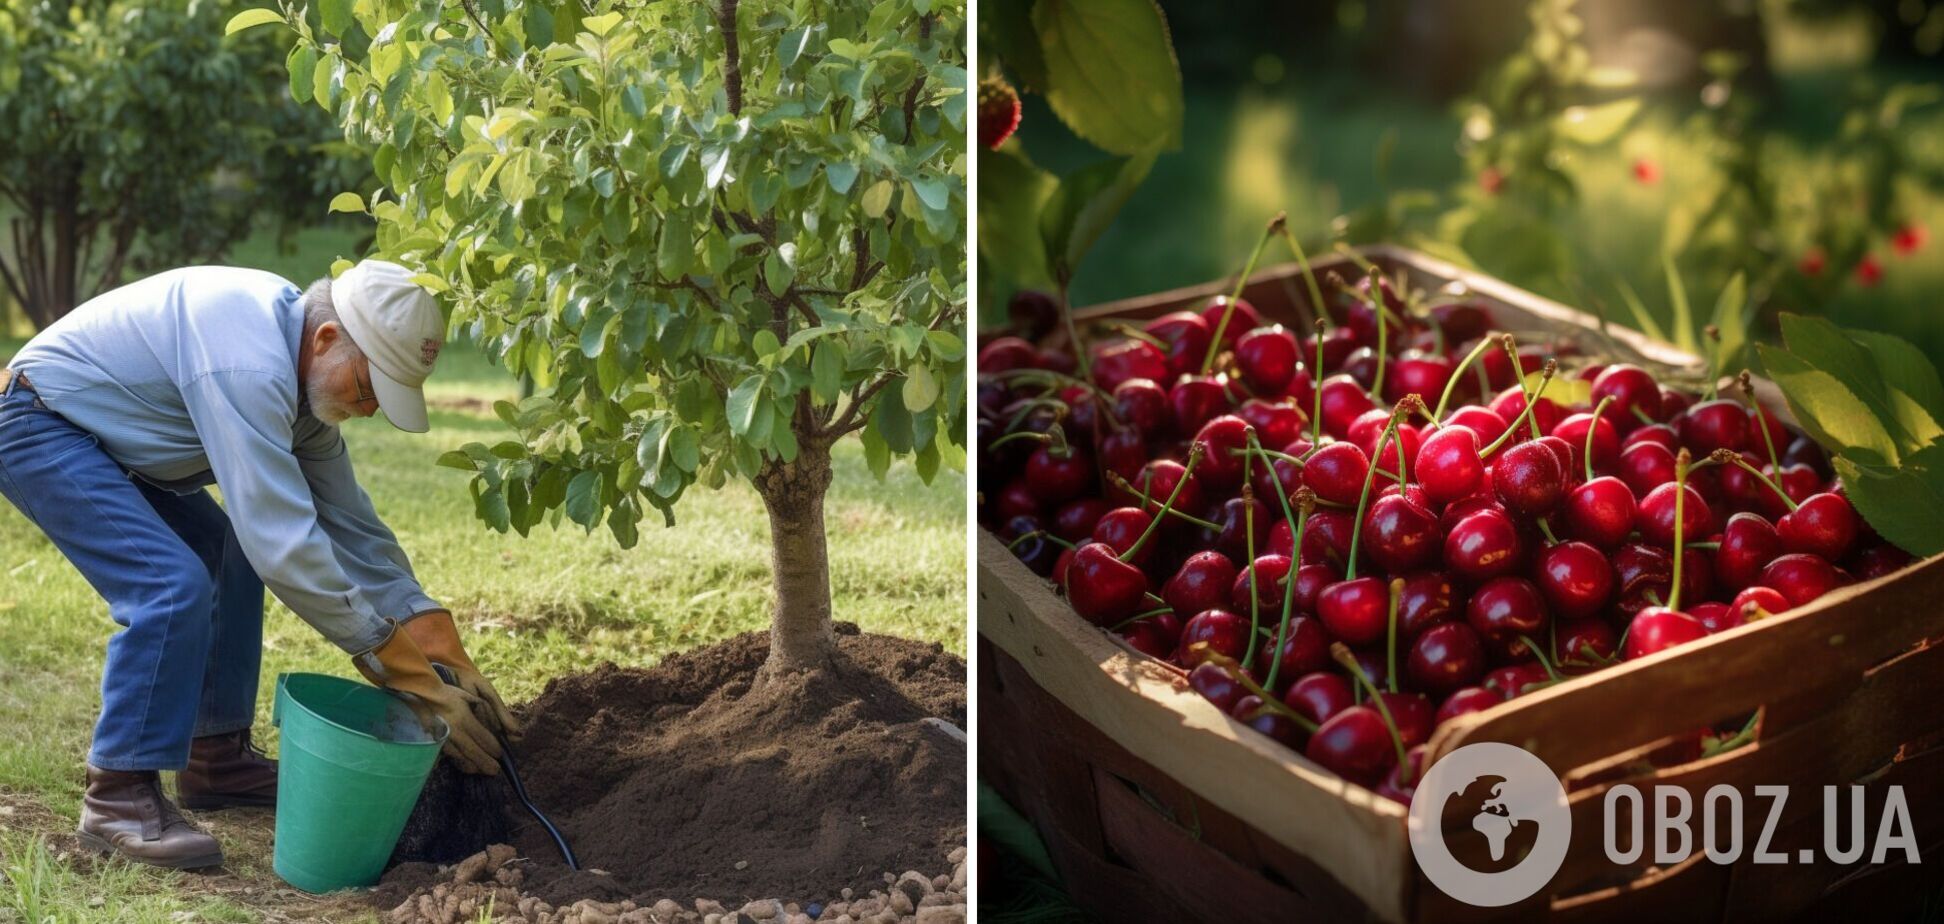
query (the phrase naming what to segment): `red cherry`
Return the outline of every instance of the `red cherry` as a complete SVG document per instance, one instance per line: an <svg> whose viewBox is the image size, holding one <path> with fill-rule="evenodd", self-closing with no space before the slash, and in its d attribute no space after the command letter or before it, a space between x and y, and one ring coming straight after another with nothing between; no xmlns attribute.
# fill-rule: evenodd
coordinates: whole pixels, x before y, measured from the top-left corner
<svg viewBox="0 0 1944 924"><path fill-rule="evenodd" d="M1184 375L1179 377L1169 392L1169 403L1178 431L1184 434L1199 431L1203 425L1226 412L1230 404L1225 379L1219 376ZM1239 459L1236 464L1239 472Z"/></svg>
<svg viewBox="0 0 1944 924"><path fill-rule="evenodd" d="M1742 624L1744 620L1732 612L1729 605L1716 602L1705 602L1689 607L1689 615L1702 625L1708 634L1715 634Z"/></svg>
<svg viewBox="0 0 1944 924"><path fill-rule="evenodd" d="M1161 595L1175 613L1185 619L1203 611L1218 608L1230 603L1232 587L1236 580L1238 569L1225 555L1215 551L1200 551L1188 557L1177 571L1163 586Z"/></svg>
<svg viewBox="0 0 1944 924"><path fill-rule="evenodd" d="M1158 514L1164 501L1173 493L1177 484L1186 478L1188 482L1182 486L1175 505L1176 509L1200 510L1205 508L1200 485L1201 465L1191 476L1181 463L1166 459L1158 459L1148 463L1129 481L1136 490L1144 491L1148 501L1142 503L1139 497L1117 488L1110 493L1110 499L1141 507L1151 513Z"/></svg>
<svg viewBox="0 0 1944 924"><path fill-rule="evenodd" d="M1651 419L1661 419L1661 395L1658 383L1644 369L1630 364L1618 363L1606 367L1592 384L1590 402L1596 405L1606 397L1615 399L1604 416L1614 421L1617 430L1624 432L1634 429L1640 423L1636 411Z"/></svg>
<svg viewBox="0 0 1944 924"><path fill-rule="evenodd" d="M1352 683L1340 673L1314 672L1296 678L1282 696L1285 705L1319 725L1355 703Z"/></svg>
<svg viewBox="0 0 1944 924"><path fill-rule="evenodd" d="M1351 423L1362 414L1377 407L1363 387L1350 376L1340 374L1331 376L1320 383L1322 411L1322 424L1325 431L1340 438L1346 436Z"/></svg>
<svg viewBox="0 0 1944 924"><path fill-rule="evenodd" d="M996 519L1002 522L1023 516L1037 516L1041 510L1041 503L1038 497L1022 479L1009 483L1002 488L993 501Z"/></svg>
<svg viewBox="0 0 1944 924"><path fill-rule="evenodd" d="M1618 463L1619 476L1636 496L1645 496L1662 485L1672 483L1676 476L1676 457L1673 451L1657 443L1642 442L1622 451Z"/></svg>
<svg viewBox="0 0 1944 924"><path fill-rule="evenodd" d="M1406 577L1399 595L1398 630L1400 638L1411 639L1433 626L1451 621L1455 615L1454 600L1456 593L1452 580L1441 572L1432 571Z"/></svg>
<svg viewBox="0 0 1944 924"><path fill-rule="evenodd" d="M1253 531L1253 548L1259 551L1267 547L1272 520L1269 508L1259 499L1236 497L1225 501L1207 518L1218 524L1219 529L1212 532L1204 528L1197 531L1201 546L1210 546L1236 560L1246 560Z"/></svg>
<svg viewBox="0 0 1944 924"><path fill-rule="evenodd" d="M1401 495L1389 495L1374 500L1364 521L1362 549L1378 567L1392 573L1414 570L1435 562L1440 552L1440 536L1437 517L1426 507Z"/></svg>
<svg viewBox="0 0 1944 924"><path fill-rule="evenodd" d="M1586 617L1596 614L1612 599L1615 581L1611 566L1602 550L1584 542L1566 541L1542 550L1538 557L1536 583L1551 608L1565 618Z"/></svg>
<svg viewBox="0 0 1944 924"><path fill-rule="evenodd" d="M1141 432L1132 428L1124 428L1108 434L1100 440L1099 453L1100 463L1104 471L1113 472L1130 481L1137 480L1143 467L1148 461L1148 444ZM1116 490L1110 487L1108 492L1111 496Z"/></svg>
<svg viewBox="0 0 1944 924"><path fill-rule="evenodd" d="M1285 555L1267 554L1257 557L1251 566L1240 570L1230 586L1229 605L1242 614L1250 611L1250 593L1255 593L1259 613L1279 615L1284 595L1283 579L1288 573L1292 561Z"/></svg>
<svg viewBox="0 0 1944 924"><path fill-rule="evenodd" d="M1427 741L1434 726L1435 707L1429 698L1419 693L1383 691L1380 695L1391 716L1402 742L1407 749Z"/></svg>
<svg viewBox="0 0 1944 924"><path fill-rule="evenodd" d="M1110 511L1098 520L1091 538L1109 547L1118 555L1125 555L1148 529L1154 518L1150 513L1134 507L1122 507ZM1139 549L1128 561L1137 566L1144 566L1151 558L1156 545L1150 542Z"/></svg>
<svg viewBox="0 0 1944 924"><path fill-rule="evenodd" d="M1604 413L1596 420L1591 413L1581 412L1565 417L1549 434L1564 440L1568 446L1572 457L1568 467L1570 472L1582 472L1585 465L1584 453L1589 429L1593 434L1593 467L1596 472L1610 470L1616 461L1620 450L1620 437L1608 415Z"/></svg>
<svg viewBox="0 0 1944 924"><path fill-rule="evenodd" d="M1057 510L1054 516L1052 530L1055 535L1070 542L1076 542L1091 535L1100 518L1112 508L1105 500L1098 498L1083 498L1068 503Z"/></svg>
<svg viewBox="0 0 1944 924"><path fill-rule="evenodd" d="M1361 577L1356 579L1341 581L1323 588L1317 599L1317 614L1326 629L1336 638L1353 645L1367 644L1385 636L1388 622L1388 588L1385 582L1375 577Z"/></svg>
<svg viewBox="0 0 1944 924"><path fill-rule="evenodd" d="M1846 497L1833 493L1818 493L1802 501L1796 510L1783 516L1775 526L1783 547L1789 551L1813 554L1832 561L1839 560L1847 555L1858 533L1858 517Z"/></svg>
<svg viewBox="0 0 1944 924"><path fill-rule="evenodd" d="M1264 499L1277 497L1276 480L1281 482L1282 494L1293 499L1298 488L1303 486L1303 465L1282 459L1271 459L1266 465L1258 458L1251 466L1256 494ZM1312 446L1306 439L1296 439L1280 447L1282 454L1301 458ZM1258 425L1259 432L1263 429Z"/></svg>
<svg viewBox="0 0 1944 924"><path fill-rule="evenodd" d="M1151 379L1136 378L1122 382L1113 391L1115 418L1145 435L1162 436L1172 429L1173 415L1169 394Z"/></svg>
<svg viewBox="0 0 1944 924"><path fill-rule="evenodd" d="M1592 670L1610 661L1616 649L1617 639L1610 624L1601 618L1563 619L1555 627L1555 643L1558 656L1557 665L1563 673L1578 673Z"/></svg>
<svg viewBox="0 0 1944 924"><path fill-rule="evenodd" d="M1516 385L1506 389L1491 402L1490 409L1508 421L1515 421L1524 410L1526 403L1525 393ZM1542 434L1551 432L1565 416L1559 405L1550 397L1541 396L1533 412L1533 419L1537 421L1539 430ZM1521 424L1529 430L1530 425Z"/></svg>
<svg viewBox="0 0 1944 924"><path fill-rule="evenodd" d="M1484 645L1476 631L1466 624L1446 622L1426 629L1412 641L1406 665L1406 676L1413 685L1437 693L1447 693L1475 682L1483 673L1486 662Z"/></svg>
<svg viewBox="0 0 1944 924"><path fill-rule="evenodd" d="M1190 647L1200 643L1207 643L1208 650L1238 660L1246 653L1250 623L1248 618L1224 609L1210 609L1187 620L1181 633L1179 654L1185 654Z"/></svg>
<svg viewBox="0 0 1944 924"><path fill-rule="evenodd" d="M1532 583L1517 577L1499 577L1486 582L1478 587L1467 604L1467 621L1502 656L1517 658L1530 656L1530 651L1520 636L1533 639L1543 636L1547 618L1547 609L1541 593Z"/></svg>
<svg viewBox="0 0 1944 924"><path fill-rule="evenodd" d="M1622 543L1633 530L1637 511L1634 494L1623 482L1611 476L1601 476L1574 488L1568 495L1564 504L1563 526L1567 535L1602 549L1611 549Z"/></svg>
<svg viewBox="0 0 1944 924"><path fill-rule="evenodd" d="M1244 401L1235 413L1257 430L1259 444L1271 447L1282 447L1301 439L1308 420L1306 413L1290 401L1269 401L1256 398ZM1252 467L1261 467L1259 463Z"/></svg>
<svg viewBox="0 0 1944 924"><path fill-rule="evenodd" d="M1248 300L1239 298L1234 300L1233 310L1229 314L1228 322L1223 334L1223 347L1232 346L1246 332L1263 326L1261 318ZM1225 294L1212 297L1200 313L1211 332L1220 327L1223 314L1228 308L1230 300Z"/></svg>
<svg viewBox="0 0 1944 924"><path fill-rule="evenodd" d="M1446 535L1442 558L1448 568L1466 578L1479 581L1511 573L1520 563L1523 545L1516 526L1508 515L1496 509L1483 509L1475 512L1460 520Z"/></svg>
<svg viewBox="0 0 1944 924"><path fill-rule="evenodd" d="M1492 466L1492 481L1495 493L1508 510L1530 517L1544 516L1557 506L1566 492L1566 475L1558 457L1552 448L1537 442L1519 444L1503 450Z"/></svg>
<svg viewBox="0 0 1944 924"><path fill-rule="evenodd" d="M1144 654L1160 659L1167 659L1175 649L1180 626L1177 619L1172 635L1157 616L1138 621L1121 630L1118 634L1127 644ZM1173 620L1173 614L1162 614Z"/></svg>
<svg viewBox="0 0 1944 924"><path fill-rule="evenodd" d="M1436 724L1441 725L1459 716L1482 711L1504 702L1504 697L1494 690L1481 686L1470 686L1458 690L1450 694L1440 706L1435 716Z"/></svg>
<svg viewBox="0 0 1944 924"><path fill-rule="evenodd" d="M1261 645L1258 660L1257 674L1266 679L1269 675L1276 659L1271 651L1279 629L1287 635L1281 649L1280 666L1277 670L1277 678L1294 678L1322 669L1330 662L1328 647L1330 640L1321 623L1308 617L1294 615L1285 629L1275 622L1267 626L1268 637L1265 644Z"/></svg>
<svg viewBox="0 0 1944 924"><path fill-rule="evenodd" d="M1855 276L1860 286L1867 288L1875 287L1880 281L1883 275L1883 267L1879 258L1874 254L1866 254L1855 266Z"/></svg>
<svg viewBox="0 0 1944 924"><path fill-rule="evenodd" d="M991 340L980 349L977 359L977 369L981 375L992 375L1013 370L1037 368L1037 351L1032 344L1018 337L1004 336Z"/></svg>
<svg viewBox="0 0 1944 924"><path fill-rule="evenodd" d="M1913 222L1901 225L1892 237L1893 248L1899 256L1909 256L1922 249L1928 239L1928 230L1924 225Z"/></svg>
<svg viewBox="0 0 1944 924"><path fill-rule="evenodd" d="M1123 382L1130 379L1143 378L1159 382L1170 378L1166 356L1158 347L1141 340L1130 338L1123 340L1094 346L1091 367L1096 385L1111 393Z"/></svg>
<svg viewBox="0 0 1944 924"><path fill-rule="evenodd" d="M1228 713L1247 694L1247 690L1231 670L1208 661L1196 665L1189 673L1188 680L1190 687L1202 695L1224 713Z"/></svg>
<svg viewBox="0 0 1944 924"><path fill-rule="evenodd" d="M1794 608L1805 605L1826 593L1838 585L1838 576L1834 567L1826 560L1810 554L1792 553L1775 558L1763 571L1759 583L1777 590Z"/></svg>
<svg viewBox="0 0 1944 924"><path fill-rule="evenodd" d="M1682 442L1698 457L1707 455L1717 449L1728 449L1738 451L1748 446L1750 432L1749 419L1744 405L1729 399L1716 399L1699 403L1688 409L1676 425Z"/></svg>
<svg viewBox="0 0 1944 924"><path fill-rule="evenodd" d="M1685 542L1691 543L1701 541L1713 531L1713 515L1707 503L1693 487L1668 483L1655 488L1641 500L1636 519L1636 526L1644 541L1659 546L1672 547L1675 535L1677 498L1684 492L1685 500L1681 507L1681 531Z"/></svg>
<svg viewBox="0 0 1944 924"><path fill-rule="evenodd" d="M1414 473L1409 463L1421 449L1422 434L1416 427L1408 424L1400 424L1394 437L1385 438L1384 433L1390 421L1391 412L1374 408L1354 421L1346 437L1347 441L1356 444L1380 470L1380 478L1395 479L1398 461L1398 444L1402 443L1406 466L1405 477L1412 477ZM1383 439L1382 447L1377 446L1379 439Z"/></svg>
<svg viewBox="0 0 1944 924"><path fill-rule="evenodd" d="M1511 699L1528 692L1536 686L1546 684L1552 678L1537 660L1529 660L1488 671L1481 685L1507 699Z"/></svg>
<svg viewBox="0 0 1944 924"><path fill-rule="evenodd" d="M1442 426L1446 428L1463 427L1473 430L1481 446L1488 445L1502 436L1509 427L1505 419L1490 409L1480 405L1467 405L1452 413Z"/></svg>
<svg viewBox="0 0 1944 924"><path fill-rule="evenodd" d="M1377 795L1392 800L1408 807L1413 800L1417 783L1422 777L1428 746L1421 744L1407 749L1405 764L1394 765L1374 789Z"/></svg>
<svg viewBox="0 0 1944 924"><path fill-rule="evenodd" d="M1891 574L1909 565L1913 560L1912 555L1899 548L1885 543L1870 546L1859 552L1853 565L1859 578L1867 580Z"/></svg>
<svg viewBox="0 0 1944 924"><path fill-rule="evenodd" d="M1634 617L1627 631L1623 657L1632 660L1705 637L1708 633L1701 623L1688 614L1660 606L1644 608Z"/></svg>
<svg viewBox="0 0 1944 924"><path fill-rule="evenodd" d="M1635 180L1643 185L1655 185L1660 181L1662 174L1661 169L1657 162L1647 158L1637 158L1633 164L1632 170Z"/></svg>
<svg viewBox="0 0 1944 924"><path fill-rule="evenodd" d="M1243 380L1254 393L1276 398L1287 393L1299 365L1298 346L1295 337L1279 325L1249 330L1238 339L1235 349L1235 359Z"/></svg>
<svg viewBox="0 0 1944 924"><path fill-rule="evenodd" d="M1731 613L1743 620L1763 614L1779 614L1793 608L1787 599L1775 589L1759 585L1746 588L1736 595L1729 606Z"/></svg>
<svg viewBox="0 0 1944 924"><path fill-rule="evenodd" d="M1394 404L1409 394L1417 394L1427 399L1443 394L1453 373L1453 363L1441 356L1414 351L1407 351L1389 363L1384 384L1384 400Z"/></svg>
<svg viewBox="0 0 1944 924"><path fill-rule="evenodd" d="M1065 573L1065 593L1078 613L1095 625L1110 626L1134 615L1148 589L1147 579L1138 567L1119 559L1115 551L1105 544L1091 543L1079 547Z"/></svg>
<svg viewBox="0 0 1944 924"><path fill-rule="evenodd" d="M1377 710L1369 706L1357 705L1342 710L1320 725L1305 748L1305 756L1352 782L1370 786L1384 775L1396 761L1396 753L1390 730Z"/></svg>
<svg viewBox="0 0 1944 924"><path fill-rule="evenodd" d="M1731 516L1724 528L1714 556L1715 575L1724 587L1737 590L1747 587L1758 579L1762 571L1781 551L1781 541L1775 527L1757 513L1741 512Z"/></svg>
<svg viewBox="0 0 1944 924"><path fill-rule="evenodd" d="M1621 453L1642 441L1657 443L1665 447L1671 452L1677 451L1680 447L1679 441L1674 429L1666 424L1658 423L1638 426L1624 437L1620 446Z"/></svg>
<svg viewBox="0 0 1944 924"><path fill-rule="evenodd" d="M1200 369L1212 336L1211 324L1199 315L1186 311L1175 311L1150 320L1142 330L1163 343L1168 367L1172 375L1192 374Z"/></svg>
<svg viewBox="0 0 1944 924"><path fill-rule="evenodd" d="M1359 499L1369 471L1369 458L1363 450L1348 442L1327 443L1314 452L1309 458L1303 470L1303 481L1321 500L1341 505L1355 505Z"/></svg>
<svg viewBox="0 0 1944 924"><path fill-rule="evenodd" d="M1446 504L1475 493L1484 480L1485 468L1479 454L1480 447L1477 435L1467 427L1447 425L1423 440L1414 464L1417 475L1427 496L1435 503Z"/></svg>

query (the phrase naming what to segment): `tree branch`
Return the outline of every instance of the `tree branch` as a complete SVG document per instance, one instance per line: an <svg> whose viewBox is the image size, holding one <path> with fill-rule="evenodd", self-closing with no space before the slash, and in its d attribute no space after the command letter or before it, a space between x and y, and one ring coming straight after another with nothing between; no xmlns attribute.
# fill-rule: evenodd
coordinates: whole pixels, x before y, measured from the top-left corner
<svg viewBox="0 0 1944 924"><path fill-rule="evenodd" d="M721 0L716 13L725 43L724 81L726 95L731 115L740 116L742 105L742 81L736 15L739 0Z"/></svg>
<svg viewBox="0 0 1944 924"><path fill-rule="evenodd" d="M861 409L880 391L898 376L896 372L884 371L871 381L853 388L850 401L841 415L822 431L822 435L833 440L866 426L866 420L860 416ZM963 304L953 304L940 311L927 327L928 331L939 330L943 325L957 316L963 308Z"/></svg>

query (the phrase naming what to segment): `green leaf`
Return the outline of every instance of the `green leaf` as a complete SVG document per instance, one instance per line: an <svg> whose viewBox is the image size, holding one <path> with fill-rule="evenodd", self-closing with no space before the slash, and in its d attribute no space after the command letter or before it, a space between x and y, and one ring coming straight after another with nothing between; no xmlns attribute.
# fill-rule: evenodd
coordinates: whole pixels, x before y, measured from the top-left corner
<svg viewBox="0 0 1944 924"><path fill-rule="evenodd" d="M1556 117L1555 126L1559 135L1570 141L1583 145L1591 146L1604 144L1624 129L1641 108L1642 102L1639 97L1630 97L1596 105L1569 106Z"/></svg>
<svg viewBox="0 0 1944 924"><path fill-rule="evenodd" d="M847 195L859 173L859 167L853 163L839 161L825 164L827 178L831 189L839 195Z"/></svg>
<svg viewBox="0 0 1944 924"><path fill-rule="evenodd" d="M694 248L689 234L691 229L685 221L672 220L662 223L657 260L657 266L662 275L670 279L678 279L688 272Z"/></svg>
<svg viewBox="0 0 1944 924"><path fill-rule="evenodd" d="M944 182L936 178L920 178L910 181L911 185L918 197L926 207L936 210L945 209L949 202L949 188Z"/></svg>
<svg viewBox="0 0 1944 924"><path fill-rule="evenodd" d="M346 212L362 214L368 212L360 195L354 192L342 192L333 197L328 206L328 212L332 213L341 212Z"/></svg>
<svg viewBox="0 0 1944 924"><path fill-rule="evenodd" d="M842 379L845 368L845 351L842 342L828 339L815 344L811 362L812 384L812 395L820 402L826 404L834 403L840 395Z"/></svg>
<svg viewBox="0 0 1944 924"><path fill-rule="evenodd" d="M932 407L939 397L939 387L930 369L922 364L909 369L901 391L905 408L914 414Z"/></svg>
<svg viewBox="0 0 1944 924"><path fill-rule="evenodd" d="M493 529L502 533L507 531L511 524L511 515L506 498L498 488L480 489L475 481L475 497L476 515Z"/></svg>
<svg viewBox="0 0 1944 924"><path fill-rule="evenodd" d="M1047 243L1039 233L1041 211L1060 184L1057 178L1032 164L1016 144L997 151L978 151L980 175L977 192L980 219L977 228L981 265L994 269L1024 287L1049 288L1055 285L1047 263Z"/></svg>
<svg viewBox="0 0 1944 924"><path fill-rule="evenodd" d="M436 465L475 473L478 469L478 465L469 454L460 450L451 450L442 454L437 458Z"/></svg>
<svg viewBox="0 0 1944 924"><path fill-rule="evenodd" d="M868 468L880 483L885 479L892 457L891 450L874 421L859 432L859 438L864 450Z"/></svg>
<svg viewBox="0 0 1944 924"><path fill-rule="evenodd" d="M1808 364L1839 381L1864 403L1889 434L1900 453L1916 451L1944 435L1944 431L1920 403L1888 382L1878 366L1878 357L1825 318L1785 313L1780 318L1783 336L1790 352Z"/></svg>
<svg viewBox="0 0 1944 924"><path fill-rule="evenodd" d="M1044 95L1055 113L1080 137L1113 154L1131 156L1158 149L1172 150L1180 146L1184 108L1181 77L1163 14L1154 0L1038 0L1031 13L1045 69Z"/></svg>
<svg viewBox="0 0 1944 924"><path fill-rule="evenodd" d="M981 53L996 53L1019 78L1023 89L1040 90L1046 85L1045 66L1031 16L1033 0L983 0L979 9L979 30L983 40L989 30L992 35L990 52L982 43Z"/></svg>
<svg viewBox="0 0 1944 924"><path fill-rule="evenodd" d="M243 30L266 24L285 22L283 16L278 11L267 9L250 9L238 13L229 20L225 28L225 36L232 35Z"/></svg>
<svg viewBox="0 0 1944 924"><path fill-rule="evenodd" d="M623 19L622 14L618 12L611 12L605 14L587 17L581 20L581 25L584 30L596 36L604 36Z"/></svg>
<svg viewBox="0 0 1944 924"><path fill-rule="evenodd" d="M1877 372L1893 393L1901 392L1933 419L1944 419L1944 384L1940 383L1939 373L1926 356L1909 342L1894 336L1870 331L1846 330L1848 336L1871 352Z"/></svg>
<svg viewBox="0 0 1944 924"><path fill-rule="evenodd" d="M292 50L286 60L286 68L289 74L289 88L292 98L299 103L309 102L312 98L316 56L315 47L307 43L300 42Z"/></svg>
<svg viewBox="0 0 1944 924"><path fill-rule="evenodd" d="M325 29L332 34L342 37L346 35L354 23L352 12L353 0L320 0L319 5L320 18Z"/></svg>
<svg viewBox="0 0 1944 924"><path fill-rule="evenodd" d="M1882 537L1915 556L1927 557L1944 551L1944 484L1944 442L1933 442L1905 458L1895 470L1867 465L1838 454L1831 462L1843 483L1847 497L1863 517Z"/></svg>
<svg viewBox="0 0 1944 924"><path fill-rule="evenodd" d="M1780 387L1797 421L1814 440L1833 453L1840 453L1873 463L1894 464L1899 456L1896 445L1875 413L1842 382L1791 353L1765 344L1758 344L1757 348L1767 375Z"/></svg>
<svg viewBox="0 0 1944 924"><path fill-rule="evenodd" d="M667 438L669 454L672 459L681 470L692 473L696 471L700 461L700 437L696 428L686 425L680 425L670 430Z"/></svg>
<svg viewBox="0 0 1944 924"><path fill-rule="evenodd" d="M879 180L863 193L860 203L863 212L872 219L882 218L888 209L894 189L890 180Z"/></svg>
<svg viewBox="0 0 1944 924"><path fill-rule="evenodd" d="M569 519L591 530L599 522L600 508L600 473L595 471L583 471L576 475L566 488L565 511Z"/></svg>
<svg viewBox="0 0 1944 924"><path fill-rule="evenodd" d="M912 451L914 443L913 418L902 401L880 400L876 401L871 420L891 452L901 454Z"/></svg>
<svg viewBox="0 0 1944 924"><path fill-rule="evenodd" d="M770 328L763 328L758 330L752 338L752 347L759 359L767 358L781 349L781 345L775 333Z"/></svg>
<svg viewBox="0 0 1944 924"><path fill-rule="evenodd" d="M1743 273L1737 272L1718 296L1711 321L1719 335L1719 343L1714 347L1713 368L1718 375L1732 375L1739 371L1737 359L1746 345L1746 321L1744 310L1747 302L1746 279Z"/></svg>
<svg viewBox="0 0 1944 924"><path fill-rule="evenodd" d="M1040 216L1040 226L1048 266L1055 279L1072 276L1095 241L1109 227L1121 208L1150 170L1159 152L1155 149L1137 157L1117 158L1083 168L1061 182L1046 202Z"/></svg>
<svg viewBox="0 0 1944 924"><path fill-rule="evenodd" d="M1663 271L1666 276L1672 310L1671 326L1675 344L1683 350L1692 353L1697 352L1696 333L1684 283L1680 277L1673 253L1663 250L1661 256Z"/></svg>
<svg viewBox="0 0 1944 924"><path fill-rule="evenodd" d="M727 400L726 411L732 432L738 436L746 436L750 431L762 403L758 399L763 389L764 379L762 375L750 375L742 380L731 392Z"/></svg>

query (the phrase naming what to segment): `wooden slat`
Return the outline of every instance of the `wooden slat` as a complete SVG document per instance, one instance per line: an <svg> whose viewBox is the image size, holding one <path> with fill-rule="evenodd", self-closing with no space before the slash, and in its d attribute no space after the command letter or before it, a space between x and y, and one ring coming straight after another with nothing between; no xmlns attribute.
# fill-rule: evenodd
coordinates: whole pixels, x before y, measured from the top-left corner
<svg viewBox="0 0 1944 924"><path fill-rule="evenodd" d="M1403 808L1345 781L1229 718L1192 691L1173 673L1114 645L1103 632L1080 622L1044 582L1007 553L996 538L980 532L979 631L1017 661L1042 688L1104 734L1212 804L1251 823L1325 870L1383 920L1404 919L1405 891L1414 870L1407 845Z"/></svg>

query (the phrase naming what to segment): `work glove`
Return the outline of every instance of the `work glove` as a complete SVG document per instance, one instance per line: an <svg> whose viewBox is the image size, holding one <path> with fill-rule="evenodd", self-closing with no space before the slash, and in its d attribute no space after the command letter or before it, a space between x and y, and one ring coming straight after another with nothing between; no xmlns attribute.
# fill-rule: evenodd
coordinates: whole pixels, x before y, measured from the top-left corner
<svg viewBox="0 0 1944 924"><path fill-rule="evenodd" d="M454 672L458 687L481 700L483 706L481 718L491 727L506 735L515 735L521 728L495 689L474 664L463 648L452 614L445 610L428 610L402 623L402 627L431 662L444 665Z"/></svg>
<svg viewBox="0 0 1944 924"><path fill-rule="evenodd" d="M411 634L396 627L388 638L374 649L353 657L354 666L373 684L404 695L404 699L427 725L434 714L445 721L450 730L443 750L467 773L496 776L502 749L498 740L474 710L490 711L480 697L457 686L445 684Z"/></svg>

